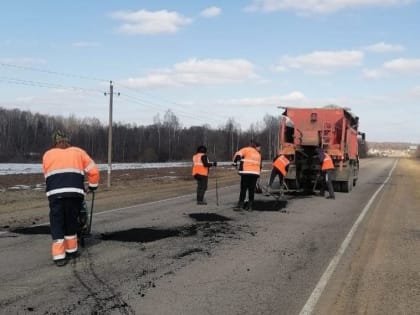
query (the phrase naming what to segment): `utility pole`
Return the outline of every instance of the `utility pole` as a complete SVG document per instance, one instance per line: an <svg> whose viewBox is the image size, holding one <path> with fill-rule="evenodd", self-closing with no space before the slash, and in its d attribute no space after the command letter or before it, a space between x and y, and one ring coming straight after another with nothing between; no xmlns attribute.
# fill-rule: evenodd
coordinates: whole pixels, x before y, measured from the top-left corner
<svg viewBox="0 0 420 315"><path fill-rule="evenodd" d="M110 188L111 184L111 180L112 160L112 124L113 120L112 116L113 112L113 94L114 96L112 80L111 82L110 80L110 86L109 93L104 92L105 97L108 94L110 98L109 99L109 117L108 138L108 160L107 179L107 187ZM117 93L118 97L121 93Z"/></svg>

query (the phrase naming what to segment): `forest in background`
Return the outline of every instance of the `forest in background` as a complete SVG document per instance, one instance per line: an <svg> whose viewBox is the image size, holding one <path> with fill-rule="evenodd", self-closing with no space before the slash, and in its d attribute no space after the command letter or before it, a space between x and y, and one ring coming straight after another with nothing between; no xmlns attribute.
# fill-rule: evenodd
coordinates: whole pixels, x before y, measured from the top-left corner
<svg viewBox="0 0 420 315"><path fill-rule="evenodd" d="M272 159L277 152L278 134L280 117L267 114L262 121L252 125L245 131L241 130L240 123L230 118L222 125L216 128L212 128L208 125L183 127L179 119L169 108L162 117L156 114L153 124L144 126L114 122L112 128L112 161L120 163L137 162L152 162L189 161L196 150L197 146L203 144L207 146L210 160L229 161L235 152L240 148L248 144L251 139L261 143L263 159ZM45 115L17 109L5 109L0 107L0 163L11 163L40 162L44 152L52 146L52 135L55 129L62 129L69 134L72 145L79 146L88 152L97 163L106 163L108 156L108 126L103 124L97 118L89 118L79 119L73 116L67 117ZM359 157L365 157L368 149L368 143L359 143Z"/></svg>

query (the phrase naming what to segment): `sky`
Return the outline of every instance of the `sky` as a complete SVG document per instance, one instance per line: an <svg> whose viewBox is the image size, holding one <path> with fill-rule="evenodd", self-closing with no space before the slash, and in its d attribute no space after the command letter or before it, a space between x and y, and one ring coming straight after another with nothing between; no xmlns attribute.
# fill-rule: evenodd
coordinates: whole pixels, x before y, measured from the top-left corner
<svg viewBox="0 0 420 315"><path fill-rule="evenodd" d="M27 110L41 114L95 118L108 125L110 81L114 82L112 121L126 124L149 125L164 119L165 112L170 110L184 127L207 124L214 128L222 127L231 118L244 130L261 125L266 115L279 116L282 112L281 107L320 107L333 104L349 108L360 118L359 130L365 132L368 141L420 143L420 36L420 0L305 0L171 1L167 0L141 1L106 1L100 0L44 1L3 0L0 16L0 108Z"/></svg>

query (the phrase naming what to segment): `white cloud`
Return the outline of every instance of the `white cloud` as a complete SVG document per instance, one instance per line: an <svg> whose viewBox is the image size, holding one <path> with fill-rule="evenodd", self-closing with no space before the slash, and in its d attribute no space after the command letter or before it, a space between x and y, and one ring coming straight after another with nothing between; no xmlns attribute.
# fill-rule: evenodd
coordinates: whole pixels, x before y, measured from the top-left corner
<svg viewBox="0 0 420 315"><path fill-rule="evenodd" d="M370 79L376 79L381 77L385 74L384 73L381 69L366 69L362 71L365 78Z"/></svg>
<svg viewBox="0 0 420 315"><path fill-rule="evenodd" d="M286 95L278 96L259 97L251 98L246 98L223 100L219 101L220 104L227 105L233 105L256 106L271 106L296 105L305 103L307 100L303 93L298 91L294 91Z"/></svg>
<svg viewBox="0 0 420 315"><path fill-rule="evenodd" d="M379 42L366 47L365 48L366 51L377 53L396 52L400 52L405 50L404 46L400 45L396 45L388 44L384 42Z"/></svg>
<svg viewBox="0 0 420 315"><path fill-rule="evenodd" d="M369 79L377 79L385 76L386 75L394 74L407 75L420 75L420 59L413 59L397 58L399 59L394 59L384 63L380 68L374 69L368 69L363 72L364 76Z"/></svg>
<svg viewBox="0 0 420 315"><path fill-rule="evenodd" d="M73 45L71 46L80 48L91 47L97 47L101 46L101 44L97 42L91 42L79 41L81 42L75 42L71 44Z"/></svg>
<svg viewBox="0 0 420 315"><path fill-rule="evenodd" d="M218 16L221 14L221 9L217 7L213 6L205 9L200 13L201 16L209 18L213 17Z"/></svg>
<svg viewBox="0 0 420 315"><path fill-rule="evenodd" d="M253 79L257 78L253 64L245 59L189 59L187 61L175 64L171 69L159 69L154 71L145 77L137 78L132 78L118 82L121 84L133 88L160 87L193 85L198 84L220 84L236 82L242 82L249 79Z"/></svg>
<svg viewBox="0 0 420 315"><path fill-rule="evenodd" d="M251 4L244 9L247 11L261 11L265 12L284 11L288 10L306 14L325 14L335 12L340 10L367 7L382 7L408 4L414 2L414 0L298 0L300 1L292 0L252 0Z"/></svg>
<svg viewBox="0 0 420 315"><path fill-rule="evenodd" d="M291 69L295 69L304 70L305 72L320 73L327 73L339 69L360 66L362 63L364 56L363 52L352 50L345 50L341 51L317 51L309 54L291 57L292 56L283 56L278 64L274 66L274 71L285 71Z"/></svg>
<svg viewBox="0 0 420 315"><path fill-rule="evenodd" d="M117 11L112 13L111 17L124 23L118 29L120 33L131 35L146 34L169 33L176 33L181 26L192 23L192 19L183 16L176 12L171 12L166 10L156 11L154 12L143 10L137 11Z"/></svg>
<svg viewBox="0 0 420 315"><path fill-rule="evenodd" d="M410 92L410 95L415 96L413 97L419 98L420 96L420 86L418 86L414 87Z"/></svg>
<svg viewBox="0 0 420 315"><path fill-rule="evenodd" d="M398 58L400 59L395 59L387 62L383 64L383 68L387 71L404 74L420 74L420 59L410 59Z"/></svg>

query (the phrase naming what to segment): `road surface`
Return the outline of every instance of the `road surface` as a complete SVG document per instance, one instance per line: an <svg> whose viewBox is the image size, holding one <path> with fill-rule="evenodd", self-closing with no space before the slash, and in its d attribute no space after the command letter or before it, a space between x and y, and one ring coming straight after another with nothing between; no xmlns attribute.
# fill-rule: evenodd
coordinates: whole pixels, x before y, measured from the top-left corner
<svg viewBox="0 0 420 315"><path fill-rule="evenodd" d="M217 207L215 190L207 192L208 206L196 206L193 194L123 208L106 210L94 215L93 237L87 241L79 256L64 267L56 267L50 260L50 239L48 226L31 227L0 234L0 313L5 314L416 314L420 308L420 269L418 249L420 237L419 190L420 161L404 159L383 158L362 160L359 180L351 193L336 193L336 201L316 196L288 196L287 202L277 202L271 197L257 195L254 212L236 212L231 209L239 195L239 185L219 187Z"/></svg>

